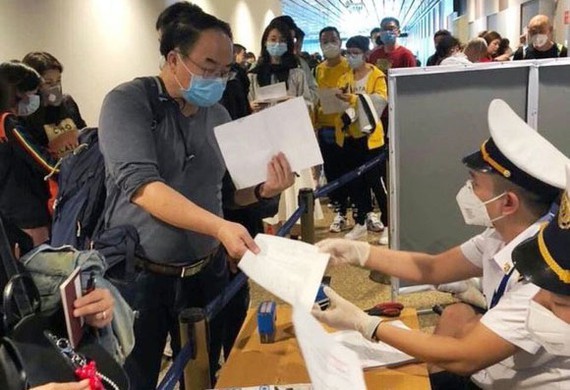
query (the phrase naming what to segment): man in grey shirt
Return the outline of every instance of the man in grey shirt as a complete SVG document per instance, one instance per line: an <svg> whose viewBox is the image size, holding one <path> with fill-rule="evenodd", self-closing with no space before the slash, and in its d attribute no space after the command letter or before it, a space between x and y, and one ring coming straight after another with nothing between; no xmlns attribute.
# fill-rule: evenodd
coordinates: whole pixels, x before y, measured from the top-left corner
<svg viewBox="0 0 570 390"><path fill-rule="evenodd" d="M141 243L136 257L137 273L133 281L122 283L122 291L138 314L135 326L136 345L125 366L135 389L155 389L163 350L167 334L171 335L173 349L176 354L180 347L177 314L186 307L203 307L221 292L227 283L226 256L221 246L227 251L231 267L249 250L259 251L245 227L222 219L222 181L227 171L213 132L214 127L230 120L227 111L216 102L221 98L233 58L230 26L212 16L197 10L190 18L182 18L162 29L160 49L166 60L158 80L163 91L154 103L149 100L144 80L138 79L122 84L108 94L103 104L100 120L100 143L106 166L108 195L116 200L112 209L106 210L106 223L109 228L127 224L136 227ZM293 174L284 155L279 153L268 164L266 181L256 187L233 192L231 203L243 206L276 196L293 183ZM215 368L220 349L220 334L223 323L222 315L218 315L210 324L210 367ZM159 105L165 116L156 124L155 104Z"/></svg>

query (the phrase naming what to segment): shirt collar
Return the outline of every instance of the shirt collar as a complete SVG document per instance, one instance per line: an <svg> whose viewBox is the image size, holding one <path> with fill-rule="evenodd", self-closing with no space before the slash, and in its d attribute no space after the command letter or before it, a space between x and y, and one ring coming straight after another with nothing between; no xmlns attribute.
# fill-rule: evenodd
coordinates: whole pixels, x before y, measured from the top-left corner
<svg viewBox="0 0 570 390"><path fill-rule="evenodd" d="M500 250L496 253L493 259L502 270L506 273L510 271L513 266L512 259L512 251L523 241L531 237L536 234L539 230L542 224L551 220L553 216L550 212L542 217L522 232Z"/></svg>

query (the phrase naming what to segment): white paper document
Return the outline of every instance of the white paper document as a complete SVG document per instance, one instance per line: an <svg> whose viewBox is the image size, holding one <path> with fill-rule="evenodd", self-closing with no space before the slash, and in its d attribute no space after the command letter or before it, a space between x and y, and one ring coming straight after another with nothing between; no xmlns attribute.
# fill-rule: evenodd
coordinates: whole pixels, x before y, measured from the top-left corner
<svg viewBox="0 0 570 390"><path fill-rule="evenodd" d="M248 250L237 266L250 278L271 293L290 304L297 303L309 313L314 304L323 275L329 259L329 254L319 253L315 246L303 242L270 235L259 234L254 238L261 251L257 256Z"/></svg>
<svg viewBox="0 0 570 390"><path fill-rule="evenodd" d="M363 369L368 368L390 366L406 363L416 360L416 359L385 343L381 342L372 342L365 339L362 334L356 331L339 331L332 334L335 340L352 351L357 354ZM400 321L390 321L389 325L397 326L406 329L410 329Z"/></svg>
<svg viewBox="0 0 570 390"><path fill-rule="evenodd" d="M332 335L327 333L313 316L302 308L294 306L293 311L293 321L296 337L300 347L312 385L314 390L344 390L348 389L355 390L366 389L363 373L358 357L355 353L337 341Z"/></svg>
<svg viewBox="0 0 570 390"><path fill-rule="evenodd" d="M285 81L280 83L272 84L266 86L260 87L255 90L255 102L260 103L270 103L288 99L286 85Z"/></svg>
<svg viewBox="0 0 570 390"><path fill-rule="evenodd" d="M337 113L343 113L350 105L336 97L336 93L337 94L341 93L340 89L334 88L319 88L317 92L318 94L320 103L323 113L327 115Z"/></svg>
<svg viewBox="0 0 570 390"><path fill-rule="evenodd" d="M237 189L245 188L256 185L264 181L267 175L267 165L273 156L280 152L285 154L293 171L297 172L323 163L322 157L305 102L302 97L298 97L237 120L215 127L214 132L227 167Z"/></svg>

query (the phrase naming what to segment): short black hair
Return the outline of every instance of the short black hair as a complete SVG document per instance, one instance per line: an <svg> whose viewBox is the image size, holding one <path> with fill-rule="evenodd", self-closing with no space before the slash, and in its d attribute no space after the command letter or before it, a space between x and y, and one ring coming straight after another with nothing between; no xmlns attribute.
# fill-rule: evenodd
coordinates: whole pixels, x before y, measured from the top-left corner
<svg viewBox="0 0 570 390"><path fill-rule="evenodd" d="M245 52L247 51L245 47L244 46L240 44L234 43L233 46L233 50L234 54L239 54L237 53Z"/></svg>
<svg viewBox="0 0 570 390"><path fill-rule="evenodd" d="M16 94L18 92L23 93L35 90L41 85L41 77L37 71L25 64L19 61L11 61L0 64L0 84L2 85L1 102L0 110L4 111L8 110L13 103L17 101Z"/></svg>
<svg viewBox="0 0 570 390"><path fill-rule="evenodd" d="M451 36L451 32L445 29L441 29L437 31L436 31L433 37L434 39L438 37L445 36Z"/></svg>
<svg viewBox="0 0 570 390"><path fill-rule="evenodd" d="M394 17L386 17L382 19L380 23L380 27L382 28L387 24L391 22L394 22L398 28L399 30L400 26L400 23L398 19Z"/></svg>
<svg viewBox="0 0 570 390"><path fill-rule="evenodd" d="M190 17L197 13L203 13L202 8L192 3L185 1L181 1L173 4L162 11L158 17L156 22L155 27L157 31L162 31L166 25L171 24L172 22L180 20L181 18Z"/></svg>
<svg viewBox="0 0 570 390"><path fill-rule="evenodd" d="M323 33L330 32L334 32L339 38L340 40L340 34L337 28L332 26L327 26L320 30L319 35L319 41L321 38Z"/></svg>
<svg viewBox="0 0 570 390"><path fill-rule="evenodd" d="M58 70L59 72L63 72L63 67L61 63L51 54L47 52L31 52L26 54L22 61L25 64L36 70L42 76L46 71L53 70Z"/></svg>
<svg viewBox="0 0 570 390"><path fill-rule="evenodd" d="M369 49L370 40L367 36L358 35L352 37L348 39L345 45L347 49L350 48L357 48L363 51L363 52L367 52Z"/></svg>
<svg viewBox="0 0 570 390"><path fill-rule="evenodd" d="M459 40L451 35L443 35L441 40L439 42L436 47L436 53L439 59L443 59L449 56L451 51L454 47L461 46L461 44Z"/></svg>
<svg viewBox="0 0 570 390"><path fill-rule="evenodd" d="M183 55L187 55L199 38L202 32L209 29L214 29L222 32L232 39L232 34L230 26L226 22L222 21L214 16L203 12L194 13L191 18L183 16L175 19L161 28L162 33L160 41L160 52L165 58L169 52L177 48L180 50Z"/></svg>
<svg viewBox="0 0 570 390"><path fill-rule="evenodd" d="M382 30L378 27L373 28L370 32L370 36L372 36L374 34L382 32L380 31Z"/></svg>

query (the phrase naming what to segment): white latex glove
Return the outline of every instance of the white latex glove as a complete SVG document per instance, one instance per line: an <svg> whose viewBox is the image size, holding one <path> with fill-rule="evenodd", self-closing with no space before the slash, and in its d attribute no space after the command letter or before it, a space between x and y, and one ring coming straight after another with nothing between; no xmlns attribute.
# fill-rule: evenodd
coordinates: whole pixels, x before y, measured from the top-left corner
<svg viewBox="0 0 570 390"><path fill-rule="evenodd" d="M324 292L328 297L330 301L329 309L323 311L316 305L312 308L312 313L315 318L331 327L342 330L358 330L367 340L371 340L378 326L383 319L379 317L371 316L367 314L362 310L336 293L328 286L324 288Z"/></svg>
<svg viewBox="0 0 570 390"><path fill-rule="evenodd" d="M326 239L314 244L319 248L319 252L331 254L329 264L334 266L344 264L357 265L363 267L368 259L370 254L370 244L366 242L343 239Z"/></svg>

